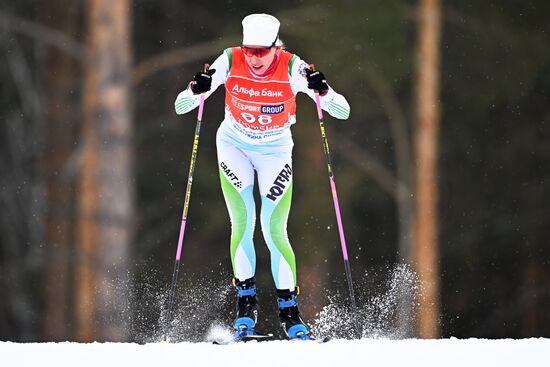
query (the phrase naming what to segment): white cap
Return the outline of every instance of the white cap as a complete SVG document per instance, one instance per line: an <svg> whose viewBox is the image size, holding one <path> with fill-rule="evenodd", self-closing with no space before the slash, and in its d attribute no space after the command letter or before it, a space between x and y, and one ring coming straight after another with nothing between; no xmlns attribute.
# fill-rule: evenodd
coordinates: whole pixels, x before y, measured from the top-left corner
<svg viewBox="0 0 550 367"><path fill-rule="evenodd" d="M242 45L255 46L264 46L268 47L273 45L278 38L278 35L280 23L278 19L273 16L266 14L250 14L244 18L242 22L243 28L243 36Z"/></svg>

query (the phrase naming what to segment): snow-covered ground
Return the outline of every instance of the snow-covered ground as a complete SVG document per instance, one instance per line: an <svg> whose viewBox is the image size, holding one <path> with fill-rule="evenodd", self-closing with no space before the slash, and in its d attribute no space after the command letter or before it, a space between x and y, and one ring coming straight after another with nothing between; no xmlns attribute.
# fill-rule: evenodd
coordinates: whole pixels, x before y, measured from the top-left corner
<svg viewBox="0 0 550 367"><path fill-rule="evenodd" d="M233 305L234 290L227 282L191 284L189 289L199 289L202 293L182 291L176 320L170 324L168 336L175 343L156 343L164 334L161 326L166 323L161 316L156 324L149 322L149 313L142 313L137 307L137 316L129 320L133 337L148 344L120 343L20 343L0 342L0 367L70 367L165 367L218 366L222 367L305 366L355 367L364 366L387 367L452 367L497 367L512 366L517 367L550 366L550 339L546 338L488 340L484 339L444 339L434 340L402 339L414 327L414 317L409 318L409 323L398 323L400 300L406 299L410 301L408 312L413 316L416 294L420 289L414 273L406 266L383 270L387 281L378 281L379 288L373 289L362 283L368 276L358 279L358 293L363 301L358 312L350 312L345 298L330 297L321 311L311 321L313 335L333 337L328 343L278 341L254 342L225 345L215 345L210 342L191 342L206 340L223 340L233 333L227 322L229 317L224 305ZM133 304L161 310L166 298L154 292L146 292L151 298L135 300ZM358 317L362 326L362 340L343 340L354 334L354 317ZM276 333L276 326L265 323L262 328Z"/></svg>
<svg viewBox="0 0 550 367"><path fill-rule="evenodd" d="M205 342L201 343L154 343L143 345L124 343L94 343L90 344L68 343L33 343L23 344L7 342L0 342L0 365L8 367L29 366L88 366L92 367L153 366L223 366L334 366L420 366L424 367L477 366L487 367L492 366L550 366L550 339L540 338L515 340L510 339L492 340L476 339L402 340L367 339L357 340L333 340L323 344L308 342L273 341L258 343L252 342L220 346Z"/></svg>

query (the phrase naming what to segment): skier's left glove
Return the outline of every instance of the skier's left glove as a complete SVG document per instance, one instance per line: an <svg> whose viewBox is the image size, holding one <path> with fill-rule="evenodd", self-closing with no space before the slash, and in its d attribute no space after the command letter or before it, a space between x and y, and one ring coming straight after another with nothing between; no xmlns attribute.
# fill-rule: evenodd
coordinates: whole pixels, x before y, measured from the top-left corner
<svg viewBox="0 0 550 367"><path fill-rule="evenodd" d="M199 72L195 75L193 80L190 84L191 89L194 94L199 94L207 92L211 89L212 77L216 70L214 69L207 69L209 70Z"/></svg>
<svg viewBox="0 0 550 367"><path fill-rule="evenodd" d="M308 88L317 91L321 95L325 95L329 88L327 82L323 73L318 70L314 70L307 68L305 70L308 83Z"/></svg>

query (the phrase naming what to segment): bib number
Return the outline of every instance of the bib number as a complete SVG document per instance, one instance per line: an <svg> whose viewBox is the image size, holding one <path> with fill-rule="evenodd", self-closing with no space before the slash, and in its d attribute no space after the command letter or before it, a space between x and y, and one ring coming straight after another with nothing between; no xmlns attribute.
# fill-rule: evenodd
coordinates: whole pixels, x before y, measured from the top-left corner
<svg viewBox="0 0 550 367"><path fill-rule="evenodd" d="M266 125L271 123L272 121L272 116L268 115L259 115L257 119L258 123L262 125ZM248 123L252 124L252 123L256 122L256 120L255 116L251 114L246 112L242 112L241 115L244 120Z"/></svg>

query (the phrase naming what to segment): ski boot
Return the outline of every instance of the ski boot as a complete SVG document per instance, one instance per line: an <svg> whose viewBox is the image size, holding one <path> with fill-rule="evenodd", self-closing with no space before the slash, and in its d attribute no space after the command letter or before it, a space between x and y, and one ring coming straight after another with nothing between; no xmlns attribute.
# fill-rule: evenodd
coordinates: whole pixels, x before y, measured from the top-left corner
<svg viewBox="0 0 550 367"><path fill-rule="evenodd" d="M255 279L253 277L240 282L238 279L234 279L234 285L236 286L238 293L236 311L236 317L233 325L237 333L245 335L248 333L253 332L257 321L259 307L258 304L258 300L256 294Z"/></svg>
<svg viewBox="0 0 550 367"><path fill-rule="evenodd" d="M309 334L309 329L305 324L301 316L296 298L296 297L299 292L298 286L294 291L286 290L277 290L280 323L289 339L308 340L314 340Z"/></svg>

